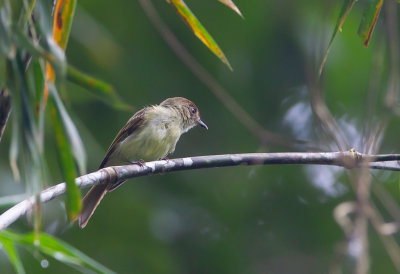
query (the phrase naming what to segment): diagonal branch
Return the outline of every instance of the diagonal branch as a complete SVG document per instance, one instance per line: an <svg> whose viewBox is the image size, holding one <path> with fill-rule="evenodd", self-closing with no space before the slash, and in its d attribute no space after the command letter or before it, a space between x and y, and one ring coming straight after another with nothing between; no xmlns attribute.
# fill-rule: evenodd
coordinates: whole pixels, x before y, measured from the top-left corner
<svg viewBox="0 0 400 274"><path fill-rule="evenodd" d="M297 152L279 153L258 153L236 154L214 155L190 157L148 162L140 165L135 164L122 166L116 166L104 168L75 179L76 184L81 188L89 187L96 184L107 183L114 183L132 178L145 176L153 174L167 173L177 171L222 167L245 165L304 165L308 164L317 165L331 165L344 167L349 169L362 167L375 168L391 170L400 170L398 166L389 165L385 166L379 164L391 162L400 160L400 154L371 155L363 154L352 150L344 152L309 152L301 153ZM35 196L31 196L7 210L0 217L0 231L6 228L28 212L34 204ZM41 202L47 202L65 193L66 189L65 183L60 183L42 191L40 195Z"/></svg>

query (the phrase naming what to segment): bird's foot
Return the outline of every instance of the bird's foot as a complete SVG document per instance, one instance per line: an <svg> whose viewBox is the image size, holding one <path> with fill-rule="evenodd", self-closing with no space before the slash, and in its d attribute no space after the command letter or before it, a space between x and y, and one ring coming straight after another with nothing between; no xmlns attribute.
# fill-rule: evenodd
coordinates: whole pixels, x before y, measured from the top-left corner
<svg viewBox="0 0 400 274"><path fill-rule="evenodd" d="M141 159L138 161L129 161L130 164L135 164L141 166L139 167L143 167L145 162L145 161Z"/></svg>
<svg viewBox="0 0 400 274"><path fill-rule="evenodd" d="M162 158L158 159L160 160L163 160L167 162L168 164L170 160L167 156Z"/></svg>

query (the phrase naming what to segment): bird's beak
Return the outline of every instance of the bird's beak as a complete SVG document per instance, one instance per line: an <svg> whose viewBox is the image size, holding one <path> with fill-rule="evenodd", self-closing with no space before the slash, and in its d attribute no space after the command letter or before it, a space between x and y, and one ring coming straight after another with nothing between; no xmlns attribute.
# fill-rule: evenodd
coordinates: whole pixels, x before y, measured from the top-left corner
<svg viewBox="0 0 400 274"><path fill-rule="evenodd" d="M208 126L200 119L197 121L198 125L199 125L204 128L208 130Z"/></svg>

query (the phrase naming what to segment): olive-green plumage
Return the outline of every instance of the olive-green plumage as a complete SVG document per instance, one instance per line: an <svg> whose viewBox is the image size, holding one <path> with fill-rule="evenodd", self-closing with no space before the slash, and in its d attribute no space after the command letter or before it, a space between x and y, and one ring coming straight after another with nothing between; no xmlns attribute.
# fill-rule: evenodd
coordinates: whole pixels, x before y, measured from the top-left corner
<svg viewBox="0 0 400 274"><path fill-rule="evenodd" d="M99 168L103 168L109 166L122 165L140 161L150 161L163 158L174 151L177 143L181 135L197 125L199 125L207 129L207 126L201 121L198 109L194 103L187 99L180 97L167 98L162 104L143 108L132 116L127 123L119 132L110 146ZM113 190L124 182L118 182L114 184L100 184L92 187L83 199L83 207L79 219L79 225L81 228L85 227L96 208L106 193Z"/></svg>

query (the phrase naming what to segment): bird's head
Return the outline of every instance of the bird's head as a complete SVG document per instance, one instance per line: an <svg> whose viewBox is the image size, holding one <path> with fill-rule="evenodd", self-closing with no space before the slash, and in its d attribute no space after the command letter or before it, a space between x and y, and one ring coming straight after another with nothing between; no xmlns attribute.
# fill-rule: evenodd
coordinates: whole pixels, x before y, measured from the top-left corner
<svg viewBox="0 0 400 274"><path fill-rule="evenodd" d="M184 131L186 131L197 125L198 125L206 129L208 129L207 125L202 121L200 117L200 113L196 105L191 101L185 98L181 97L174 97L164 100L159 106L174 108L181 116L182 120L182 126Z"/></svg>

